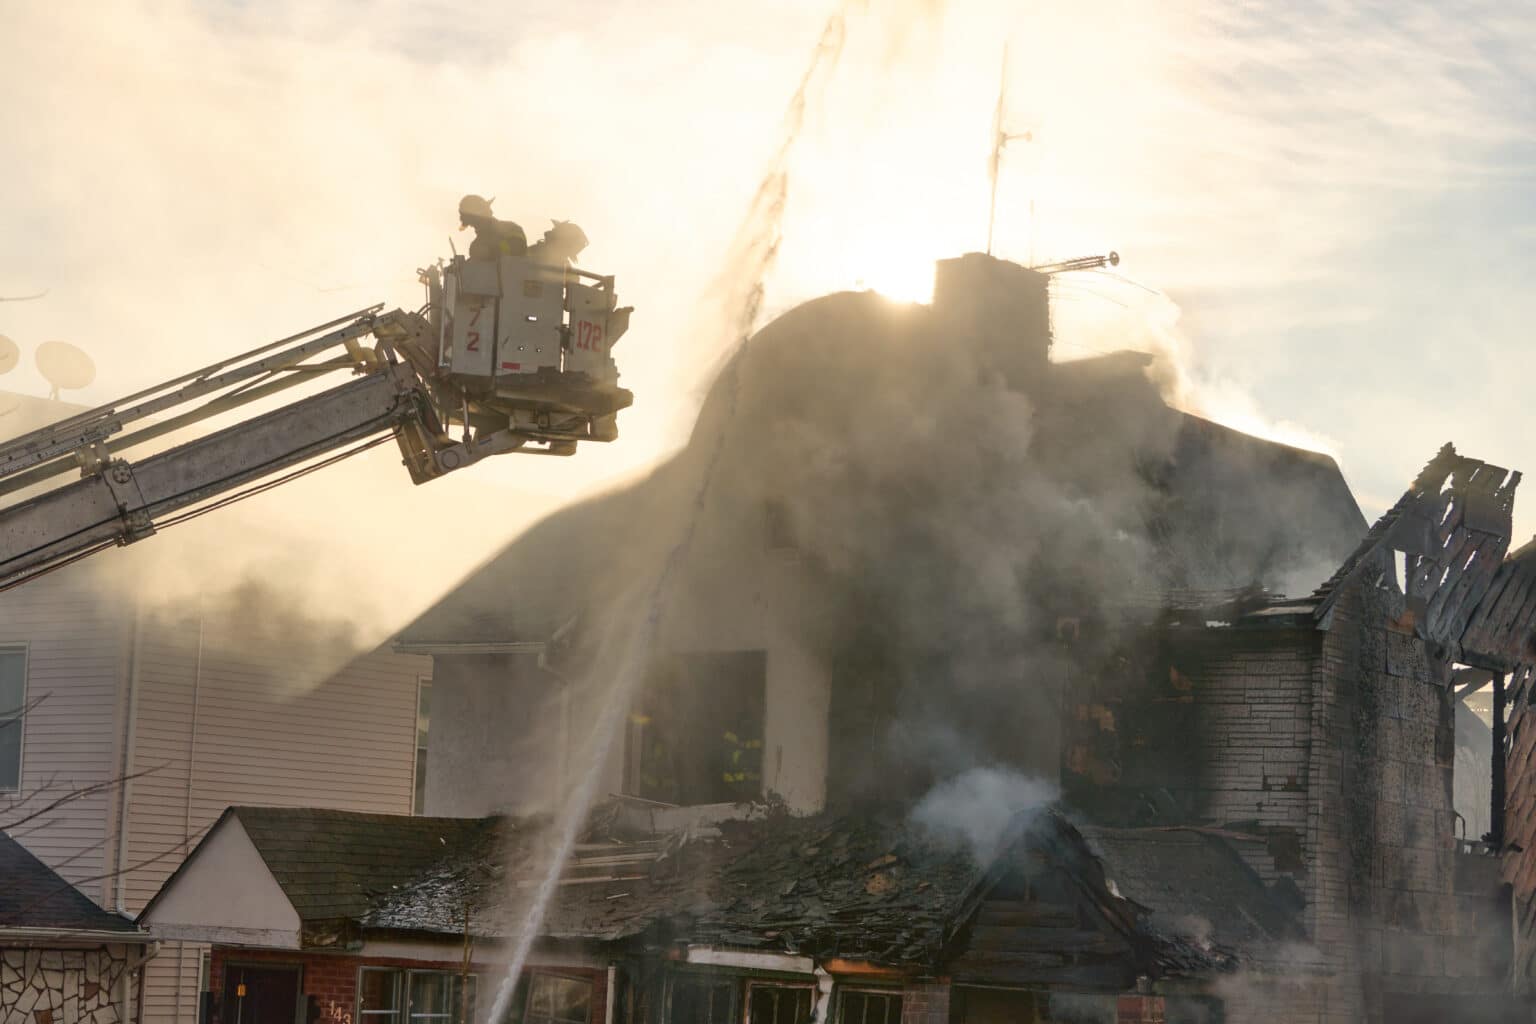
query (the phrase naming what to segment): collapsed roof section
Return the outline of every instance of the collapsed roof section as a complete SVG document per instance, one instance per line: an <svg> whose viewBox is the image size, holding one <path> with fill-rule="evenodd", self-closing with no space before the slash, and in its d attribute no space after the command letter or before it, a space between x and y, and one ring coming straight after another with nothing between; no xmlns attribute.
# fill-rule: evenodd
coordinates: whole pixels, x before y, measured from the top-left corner
<svg viewBox="0 0 1536 1024"><path fill-rule="evenodd" d="M1296 932L1291 910L1245 863L1226 836L1195 830L1078 828L1054 810L1044 809L1015 820L1009 840L980 862L965 844L916 824L895 810L852 816L766 816L662 833L636 832L608 824L587 835L566 865L540 932L544 941L594 943L641 953L681 945L716 945L858 962L929 974L948 964L969 973L1034 971L1041 982L1089 976L1122 987L1139 975L1166 977L1225 971L1248 959L1262 961ZM547 819L431 819L331 811L235 807L220 822L234 817L302 922L299 948L354 948L369 935L464 936L509 939L522 925L554 832ZM178 883L174 876L144 914L159 936L176 937L176 924L154 910ZM206 838L182 870L194 874L205 847L218 846Z"/></svg>
<svg viewBox="0 0 1536 1024"><path fill-rule="evenodd" d="M1325 625L1344 584L1356 580L1379 591L1397 623L1433 645L1446 663L1461 662L1502 673L1521 672L1516 684L1523 688L1530 674L1520 668L1531 661L1531 636L1536 617L1536 546L1528 545L1508 559L1515 492L1522 475L1459 454L1449 442L1435 455L1396 504L1379 519L1355 551L1315 593L1315 617Z"/></svg>

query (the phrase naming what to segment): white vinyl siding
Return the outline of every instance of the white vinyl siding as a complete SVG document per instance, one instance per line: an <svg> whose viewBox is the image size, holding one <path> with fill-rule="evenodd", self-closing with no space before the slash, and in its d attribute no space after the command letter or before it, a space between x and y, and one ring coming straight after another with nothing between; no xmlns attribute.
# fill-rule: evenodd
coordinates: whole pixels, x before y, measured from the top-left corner
<svg viewBox="0 0 1536 1024"><path fill-rule="evenodd" d="M23 748L23 721L27 704L26 667L27 653L24 645L0 645L0 794L16 794L20 788ZM0 827L4 827L7 815L0 811Z"/></svg>
<svg viewBox="0 0 1536 1024"><path fill-rule="evenodd" d="M156 621L147 626L142 647L134 763L140 769L164 766L133 784L127 862L137 866L125 880L129 912L139 911L227 806L235 805L324 807L378 813L408 814L412 812L419 679L431 665L428 659L379 650L339 666L307 660L304 644L253 646L241 638L237 624L210 618L204 623L200 664L198 620ZM170 944L145 969L145 1022L196 1022L198 946L188 944L184 952Z"/></svg>
<svg viewBox="0 0 1536 1024"><path fill-rule="evenodd" d="M99 786L95 792L66 802L10 830L14 837L43 861L94 899L102 900L109 833L107 825L114 799L112 783L117 777L117 704L125 647L132 617L130 607L86 564L45 575L0 596L0 650L26 652L26 698L32 705L21 723L22 764L19 790L0 794L0 822L15 824L13 820L70 793Z"/></svg>

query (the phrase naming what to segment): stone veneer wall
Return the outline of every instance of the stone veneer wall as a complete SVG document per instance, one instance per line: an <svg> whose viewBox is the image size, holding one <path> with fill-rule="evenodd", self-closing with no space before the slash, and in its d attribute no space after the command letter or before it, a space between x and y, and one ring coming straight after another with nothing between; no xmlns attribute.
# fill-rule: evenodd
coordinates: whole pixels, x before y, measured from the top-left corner
<svg viewBox="0 0 1536 1024"><path fill-rule="evenodd" d="M115 945L91 950L22 949L0 948L0 1024L127 1024L127 1017L116 1003L118 984L128 969L130 951L137 947Z"/></svg>

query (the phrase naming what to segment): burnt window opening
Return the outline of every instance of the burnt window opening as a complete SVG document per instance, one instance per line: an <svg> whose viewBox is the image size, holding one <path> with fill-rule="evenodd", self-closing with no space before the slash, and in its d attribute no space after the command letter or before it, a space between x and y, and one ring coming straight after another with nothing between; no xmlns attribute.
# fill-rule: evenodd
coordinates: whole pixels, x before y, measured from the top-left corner
<svg viewBox="0 0 1536 1024"><path fill-rule="evenodd" d="M747 801L761 797L766 684L766 651L681 653L662 659L653 670L630 714L625 792L643 799L684 806Z"/></svg>
<svg viewBox="0 0 1536 1024"><path fill-rule="evenodd" d="M539 972L535 972L529 980L524 1024L587 1024L591 1017L593 986L589 980Z"/></svg>
<svg viewBox="0 0 1536 1024"><path fill-rule="evenodd" d="M670 1003L669 1024L733 1024L735 1017L735 1000L737 984L733 978L701 975L679 975L673 979Z"/></svg>
<svg viewBox="0 0 1536 1024"><path fill-rule="evenodd" d="M752 982L747 985L748 1013L747 1024L808 1024L812 1018L814 989L804 986L792 986L774 983Z"/></svg>
<svg viewBox="0 0 1536 1024"><path fill-rule="evenodd" d="M902 1001L900 991L894 990L857 989L852 990L844 989L839 996L837 1024L900 1024L902 1015Z"/></svg>

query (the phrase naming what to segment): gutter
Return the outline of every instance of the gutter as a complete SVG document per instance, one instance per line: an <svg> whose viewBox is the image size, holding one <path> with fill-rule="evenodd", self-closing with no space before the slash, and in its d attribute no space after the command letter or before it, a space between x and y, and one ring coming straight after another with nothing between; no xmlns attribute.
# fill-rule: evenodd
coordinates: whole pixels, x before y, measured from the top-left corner
<svg viewBox="0 0 1536 1024"><path fill-rule="evenodd" d="M159 941L153 936L140 931L125 932L121 931L89 929L0 927L0 939L6 942L31 943L87 942L98 943L135 944L158 949ZM152 952L143 959L148 960Z"/></svg>
<svg viewBox="0 0 1536 1024"><path fill-rule="evenodd" d="M391 645L394 652L402 654L441 655L509 654L543 654L547 645L542 641L497 641L475 642L425 641L397 641Z"/></svg>

